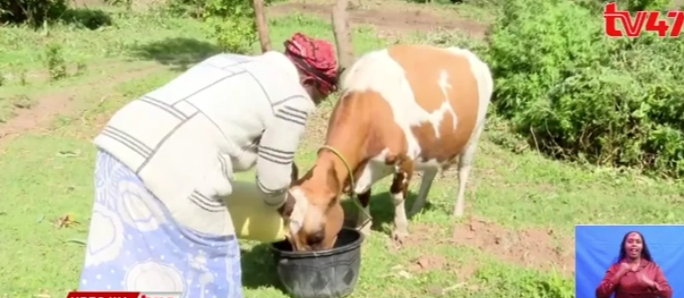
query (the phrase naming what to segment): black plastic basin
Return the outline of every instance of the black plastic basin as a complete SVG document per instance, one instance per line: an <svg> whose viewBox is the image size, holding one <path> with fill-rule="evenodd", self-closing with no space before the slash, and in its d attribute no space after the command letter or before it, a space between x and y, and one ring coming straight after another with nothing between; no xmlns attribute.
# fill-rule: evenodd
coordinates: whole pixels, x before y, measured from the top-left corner
<svg viewBox="0 0 684 298"><path fill-rule="evenodd" d="M339 234L334 248L327 250L304 252L294 252L290 243L286 240L271 244L278 275L282 284L291 295L298 298L321 298L346 297L352 293L356 285L360 271L362 234L355 229L343 228Z"/></svg>

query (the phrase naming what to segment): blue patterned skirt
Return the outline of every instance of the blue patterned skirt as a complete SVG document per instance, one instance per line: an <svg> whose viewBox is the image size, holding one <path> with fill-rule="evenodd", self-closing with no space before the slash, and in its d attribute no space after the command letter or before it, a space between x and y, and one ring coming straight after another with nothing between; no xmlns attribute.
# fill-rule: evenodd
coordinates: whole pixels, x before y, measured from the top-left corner
<svg viewBox="0 0 684 298"><path fill-rule="evenodd" d="M218 236L206 235L179 225L160 201L150 193L136 174L107 152L98 151L95 171L95 198L90 225L84 266L81 274L79 290L84 291L181 291L184 298L242 298L242 292L239 244L235 236Z"/></svg>

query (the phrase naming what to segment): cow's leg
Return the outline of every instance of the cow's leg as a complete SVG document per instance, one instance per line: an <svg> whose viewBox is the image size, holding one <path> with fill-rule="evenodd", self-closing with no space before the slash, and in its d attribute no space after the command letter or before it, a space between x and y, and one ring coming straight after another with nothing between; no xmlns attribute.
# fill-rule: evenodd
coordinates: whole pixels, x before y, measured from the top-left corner
<svg viewBox="0 0 684 298"><path fill-rule="evenodd" d="M361 205L362 209L358 211L356 220L357 222L357 227L366 237L370 235L371 225L372 227L372 221L370 215L370 204L369 206L371 195L371 189L368 189L367 191L357 195L357 197Z"/></svg>
<svg viewBox="0 0 684 298"><path fill-rule="evenodd" d="M469 177L475 152L477 147L479 138L485 125L481 125L476 131L471 140L466 147L463 152L459 157L458 173L459 181L457 200L453 210L453 215L457 217L463 216L464 210L465 190Z"/></svg>
<svg viewBox="0 0 684 298"><path fill-rule="evenodd" d="M409 213L409 216L412 216L416 214L425 206L430 189L438 171L438 168L430 168L423 171L423 175L422 177L420 189L417 197Z"/></svg>
<svg viewBox="0 0 684 298"><path fill-rule="evenodd" d="M401 244L409 234L408 229L408 221L405 208L405 199L407 198L412 171L412 162L405 162L395 174L390 191L395 208L394 221L395 226L392 235L393 239L397 242Z"/></svg>
<svg viewBox="0 0 684 298"><path fill-rule="evenodd" d="M394 176L392 184L390 188L390 194L395 208L394 217L394 229L392 232L392 239L400 243L403 242L408 234L408 222L405 209L405 195L404 186L407 180L407 175L403 172L396 172Z"/></svg>

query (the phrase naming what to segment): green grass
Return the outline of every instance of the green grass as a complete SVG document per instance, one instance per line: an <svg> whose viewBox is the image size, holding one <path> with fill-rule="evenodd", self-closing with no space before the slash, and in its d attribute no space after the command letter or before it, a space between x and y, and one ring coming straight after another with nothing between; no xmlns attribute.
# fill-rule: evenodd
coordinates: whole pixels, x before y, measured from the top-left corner
<svg viewBox="0 0 684 298"><path fill-rule="evenodd" d="M364 246L361 276L353 297L572 297L572 279L562 260L572 260L572 227L579 223L674 223L684 215L683 187L672 182L655 180L598 168L584 168L546 159L532 152L515 154L494 144L490 139L497 131L493 128L486 133L479 150L466 201L466 214L487 221L473 239L456 232L477 220L452 218L450 214L455 200L456 175L450 172L436 182L430 196L431 206L410 221L412 235L405 247L397 250L390 245L386 232L391 228L392 206L386 193L388 181L376 186L371 208L376 221L375 230ZM48 35L22 28L0 28L0 69L20 69L11 73L43 73L47 71L41 49L45 42L59 44L65 65L86 64L83 74L69 73L66 78L52 82L37 76L24 83L10 75L0 91L0 111L15 107L6 98L21 95L37 98L45 94L79 86L82 90L75 99L75 112L57 116L45 132L35 131L0 144L0 219L4 223L0 233L0 261L0 297L32 297L39 294L61 297L77 286L83 258L83 246L70 240L86 238L92 202L94 149L90 141L104 120L127 101L167 82L193 61L216 50L211 41L204 38L201 24L194 20L173 18L159 14L117 13L117 9L107 9L113 12L113 26L90 31L65 25L52 27ZM263 244L244 241L243 277L246 297L287 297L278 288L270 257ZM300 15L272 21L270 27L274 46L281 50L284 39L296 31L328 39L332 38L329 26L320 20ZM304 169L311 165L332 105L323 105L312 122L296 161ZM355 49L359 53L386 45L370 28L360 28L354 34ZM515 247L539 253L540 247L559 251L559 257L539 255L527 264L522 263ZM70 228L56 228L51 222L65 214L73 214L81 224ZM148 68L161 64L141 77L122 77L131 69ZM478 241L497 237L509 239L507 244L483 244ZM536 231L553 231L544 241L526 235ZM560 272L551 270L544 264L557 261ZM251 179L252 173L243 173L241 179Z"/></svg>

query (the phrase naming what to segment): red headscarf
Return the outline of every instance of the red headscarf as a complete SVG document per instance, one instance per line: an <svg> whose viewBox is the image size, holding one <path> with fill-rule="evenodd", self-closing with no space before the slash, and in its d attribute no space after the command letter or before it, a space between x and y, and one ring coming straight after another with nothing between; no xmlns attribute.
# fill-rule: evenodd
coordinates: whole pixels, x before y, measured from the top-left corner
<svg viewBox="0 0 684 298"><path fill-rule="evenodd" d="M307 36L301 33L296 33L293 37L284 42L285 48L285 53L304 74L316 81L320 92L327 95L336 90L337 80L337 61L334 48L332 44L324 40L315 39Z"/></svg>

